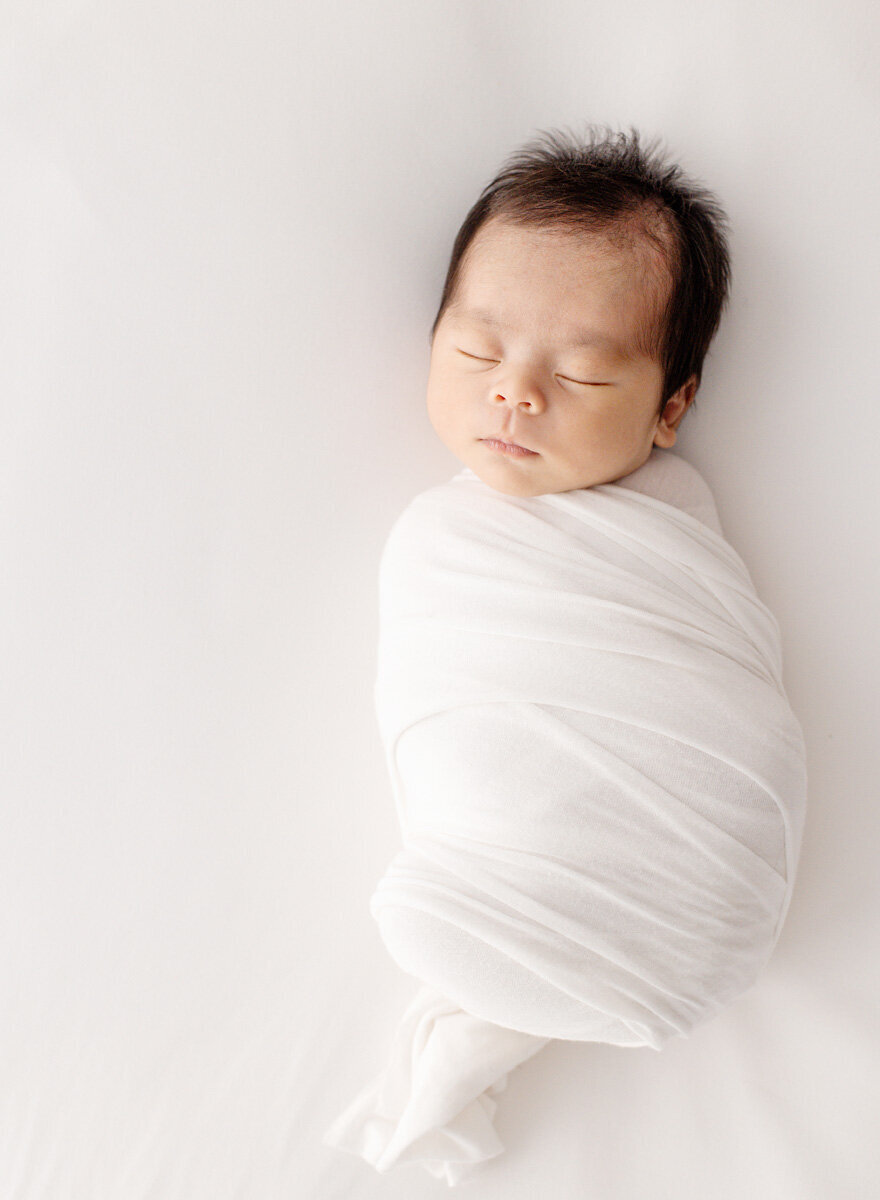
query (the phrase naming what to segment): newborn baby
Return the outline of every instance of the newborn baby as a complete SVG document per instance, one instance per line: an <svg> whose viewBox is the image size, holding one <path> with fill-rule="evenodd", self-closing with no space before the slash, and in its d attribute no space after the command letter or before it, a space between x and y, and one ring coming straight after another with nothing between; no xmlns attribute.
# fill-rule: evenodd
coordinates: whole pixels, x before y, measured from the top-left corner
<svg viewBox="0 0 880 1200"><path fill-rule="evenodd" d="M669 1037L685 1035L752 985L773 950L790 901L800 843L806 787L802 733L784 695L778 629L721 528L710 491L696 471L669 450L699 385L702 364L726 298L729 274L723 215L712 197L631 137L594 135L582 145L551 134L515 156L485 190L459 230L433 335L427 400L430 423L464 468L448 482L418 495L393 526L380 568L380 642L376 702L404 843L376 890L371 907L393 959L423 985L400 1024L388 1066L327 1132L326 1143L361 1154L381 1172L400 1161L417 1161L452 1185L502 1149L491 1120L510 1071L553 1038L660 1048Z"/></svg>

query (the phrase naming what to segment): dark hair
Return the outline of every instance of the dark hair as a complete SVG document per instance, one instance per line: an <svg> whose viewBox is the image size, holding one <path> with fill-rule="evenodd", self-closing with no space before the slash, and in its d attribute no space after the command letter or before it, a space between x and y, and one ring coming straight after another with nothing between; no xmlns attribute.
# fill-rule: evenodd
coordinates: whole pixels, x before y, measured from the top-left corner
<svg viewBox="0 0 880 1200"><path fill-rule="evenodd" d="M660 362L664 375L661 407L693 375L700 381L704 358L718 326L730 287L730 265L727 238L728 221L717 199L699 183L686 177L680 167L665 160L655 141L643 149L637 129L624 133L590 125L583 139L557 131L544 131L509 158L468 213L456 236L440 304L431 332L432 339L439 321L454 298L465 254L479 228L490 218L498 216L517 224L599 233L615 240L642 236L660 252L671 282L652 330L645 331L645 350Z"/></svg>

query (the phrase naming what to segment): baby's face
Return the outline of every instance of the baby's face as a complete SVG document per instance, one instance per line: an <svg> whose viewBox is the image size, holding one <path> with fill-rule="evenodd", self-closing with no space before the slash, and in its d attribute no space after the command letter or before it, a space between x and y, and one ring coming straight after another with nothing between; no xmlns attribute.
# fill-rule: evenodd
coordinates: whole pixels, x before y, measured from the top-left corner
<svg viewBox="0 0 880 1200"><path fill-rule="evenodd" d="M481 227L468 249L455 298L439 322L433 342L427 395L428 415L437 434L458 459L495 490L522 497L580 489L621 478L644 463L654 445L670 447L676 439L675 428L696 388L688 384L658 417L663 375L660 363L639 347L639 334L655 320L656 298L669 285L637 248L613 245L606 238L565 231L523 227L494 217ZM502 443L516 444L532 453L504 450Z"/></svg>

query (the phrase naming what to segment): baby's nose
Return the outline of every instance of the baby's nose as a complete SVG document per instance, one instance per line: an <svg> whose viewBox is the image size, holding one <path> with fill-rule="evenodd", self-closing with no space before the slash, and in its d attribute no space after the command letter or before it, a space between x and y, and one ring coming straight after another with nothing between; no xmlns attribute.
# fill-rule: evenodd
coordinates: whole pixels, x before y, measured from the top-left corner
<svg viewBox="0 0 880 1200"><path fill-rule="evenodd" d="M497 387L493 395L494 402L507 404L515 409L522 409L526 411L537 412L543 411L546 405L544 395L537 383L530 380L511 380Z"/></svg>

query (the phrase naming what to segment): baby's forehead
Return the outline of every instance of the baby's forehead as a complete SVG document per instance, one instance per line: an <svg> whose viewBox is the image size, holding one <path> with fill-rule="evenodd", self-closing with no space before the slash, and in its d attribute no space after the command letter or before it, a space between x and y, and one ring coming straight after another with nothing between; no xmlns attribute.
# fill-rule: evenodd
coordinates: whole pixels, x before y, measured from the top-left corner
<svg viewBox="0 0 880 1200"><path fill-rule="evenodd" d="M541 222L514 220L501 214L492 216L477 229L460 261L455 296L472 273L470 268L489 262L494 275L503 277L507 269L507 254L511 252L514 262L521 247L541 248L544 243L563 247L563 258L567 259L569 248L586 266L590 274L599 273L634 286L649 299L656 310L664 308L675 282L678 253L677 243L671 230L664 234L657 223L645 222L633 214L600 224L579 222Z"/></svg>
<svg viewBox="0 0 880 1200"><path fill-rule="evenodd" d="M461 260L459 274L445 310L449 319L488 325L498 324L510 294L527 296L533 279L532 264L551 291L557 287L560 300L572 286L577 292L580 278L605 281L604 296L618 298L637 320L630 324L629 346L634 352L656 358L663 338L664 318L674 280L667 256L654 238L636 221L628 219L597 227L557 223L524 222L493 216L477 230ZM554 325L560 313L552 312Z"/></svg>

